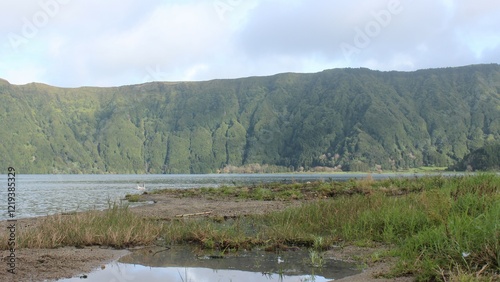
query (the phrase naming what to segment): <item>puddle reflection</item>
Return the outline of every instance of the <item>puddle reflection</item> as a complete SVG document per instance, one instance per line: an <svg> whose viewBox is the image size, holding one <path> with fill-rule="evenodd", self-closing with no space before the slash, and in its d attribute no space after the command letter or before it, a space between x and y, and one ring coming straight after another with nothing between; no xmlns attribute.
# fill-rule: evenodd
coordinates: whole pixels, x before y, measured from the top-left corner
<svg viewBox="0 0 500 282"><path fill-rule="evenodd" d="M148 248L136 251L110 264L87 275L85 281L177 281L181 282L216 281L312 281L322 282L353 275L360 272L354 264L325 259L325 265L320 268L311 267L308 262L310 254L306 251L289 251L278 254L261 251L241 251L236 253L226 254L221 258L218 254L210 253L203 253L199 250L192 247L182 246L175 246L168 250L164 248ZM82 281L79 277L59 281Z"/></svg>

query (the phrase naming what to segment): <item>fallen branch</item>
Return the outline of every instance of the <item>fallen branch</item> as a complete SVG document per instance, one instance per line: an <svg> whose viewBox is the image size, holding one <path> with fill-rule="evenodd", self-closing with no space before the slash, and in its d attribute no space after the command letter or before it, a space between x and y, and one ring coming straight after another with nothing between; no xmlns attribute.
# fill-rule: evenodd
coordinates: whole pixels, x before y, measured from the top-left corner
<svg viewBox="0 0 500 282"><path fill-rule="evenodd" d="M208 212L193 213L187 214L183 214L175 215L175 217L185 217L194 216L203 215L207 215L212 213L212 211L206 211Z"/></svg>

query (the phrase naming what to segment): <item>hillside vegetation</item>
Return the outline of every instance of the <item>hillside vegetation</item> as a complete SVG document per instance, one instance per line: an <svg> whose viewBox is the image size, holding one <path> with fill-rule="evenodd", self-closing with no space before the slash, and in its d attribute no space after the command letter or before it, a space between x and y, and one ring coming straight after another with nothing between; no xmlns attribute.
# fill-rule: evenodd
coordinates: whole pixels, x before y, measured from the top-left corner
<svg viewBox="0 0 500 282"><path fill-rule="evenodd" d="M481 148L477 149L470 153L465 156L464 159L459 162L455 165L450 168L454 170L465 171L477 171L475 170L484 171L500 171L500 142L495 144L488 144Z"/></svg>
<svg viewBox="0 0 500 282"><path fill-rule="evenodd" d="M323 167L355 171L399 169L423 166L449 166L489 142L500 140L500 65L492 64L405 72L382 72L365 69L335 69L313 74L284 73L272 76L198 82L158 82L110 88L85 87L72 89L54 87L36 83L17 86L0 79L0 161L6 166L13 166L22 173L210 173L228 167L263 167L297 171L314 167Z"/></svg>

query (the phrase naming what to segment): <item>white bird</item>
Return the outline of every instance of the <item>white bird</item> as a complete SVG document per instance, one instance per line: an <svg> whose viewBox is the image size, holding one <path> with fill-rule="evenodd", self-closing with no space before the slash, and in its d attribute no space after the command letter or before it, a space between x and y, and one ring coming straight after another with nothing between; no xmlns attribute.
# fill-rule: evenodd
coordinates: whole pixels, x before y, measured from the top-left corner
<svg viewBox="0 0 500 282"><path fill-rule="evenodd" d="M144 191L146 189L145 184L144 182L143 185L144 186L139 186L141 185L137 184L137 190L142 191Z"/></svg>

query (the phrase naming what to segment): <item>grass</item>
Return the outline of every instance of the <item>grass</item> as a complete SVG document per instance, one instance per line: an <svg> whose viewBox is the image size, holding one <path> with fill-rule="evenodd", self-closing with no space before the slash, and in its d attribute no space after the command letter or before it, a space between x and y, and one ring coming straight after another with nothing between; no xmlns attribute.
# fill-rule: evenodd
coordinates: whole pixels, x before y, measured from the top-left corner
<svg viewBox="0 0 500 282"><path fill-rule="evenodd" d="M126 200L131 203L139 202L141 199L141 195L139 194L127 194L125 197Z"/></svg>
<svg viewBox="0 0 500 282"><path fill-rule="evenodd" d="M320 181L304 183L294 183L290 184L276 183L267 183L258 185L237 187L231 186L223 186L219 188L174 189L156 190L149 194L167 194L174 195L178 197L202 197L214 199L226 198L252 200L279 201L321 199L335 197L342 194L348 194L365 193L364 188L370 188L368 184L362 184L367 180L358 181L352 180L346 183L330 181L331 182Z"/></svg>
<svg viewBox="0 0 500 282"><path fill-rule="evenodd" d="M303 195L299 198L310 200L300 206L265 215L253 216L222 223L208 221L172 222L173 226L183 225L188 231L185 237L178 233L166 232L167 240L201 243L207 247L237 248L243 246L265 245L279 247L290 245L309 247L313 250L326 249L335 244L355 244L367 246L381 244L392 246L391 252L384 254L398 257L399 263L386 277L413 275L420 281L445 280L452 278L480 277L500 278L500 176L484 174L475 176L451 177L427 177L416 179L401 178L376 181L367 179L342 183L276 184L253 188L227 188L225 192L209 189L197 195L197 191L190 191L195 196L208 196L212 194L221 197L253 198L264 193L255 191L267 189L275 200L293 200L292 196L297 190Z"/></svg>
<svg viewBox="0 0 500 282"><path fill-rule="evenodd" d="M35 229L29 229L18 235L18 246L29 248L52 248L62 246L105 245L122 248L129 246L152 244L161 236L166 244L189 243L222 252L260 247L270 250L280 249L285 250L293 246L310 248L311 264L321 265L322 252L334 246L350 244L367 246L383 244L391 247L391 251L376 256L379 261L385 256L397 257L398 264L384 276L391 277L410 275L421 281L443 281L454 280L467 281L500 279L500 177L491 173L472 176L454 177L395 178L378 181L369 178L344 182L325 182L282 184L267 184L262 186L209 188L169 191L158 193L172 193L180 197L232 198L252 200L272 200L291 201L302 198L303 205L263 215L255 215L224 220L217 218L190 218L166 221L153 221L137 217L124 206L111 205L107 211L82 213L76 215L48 217ZM6 249L6 234L0 233L0 248Z"/></svg>
<svg viewBox="0 0 500 282"><path fill-rule="evenodd" d="M22 229L17 236L17 248L55 248L65 246L78 246L76 247L102 245L118 248L122 248L130 246L145 245L151 244L157 239L160 234L161 228L158 224L140 218L129 211L127 206L122 206L115 204L110 204L109 208L105 211L94 211L75 214L77 215L57 215L44 218L37 224L37 228ZM0 249L6 249L6 245L0 245ZM2 240L3 243L8 241Z"/></svg>
<svg viewBox="0 0 500 282"><path fill-rule="evenodd" d="M324 257L323 259L323 254L317 251L318 250L311 249L309 252L309 260L307 263L311 266L315 268L320 268L324 266L325 264Z"/></svg>

